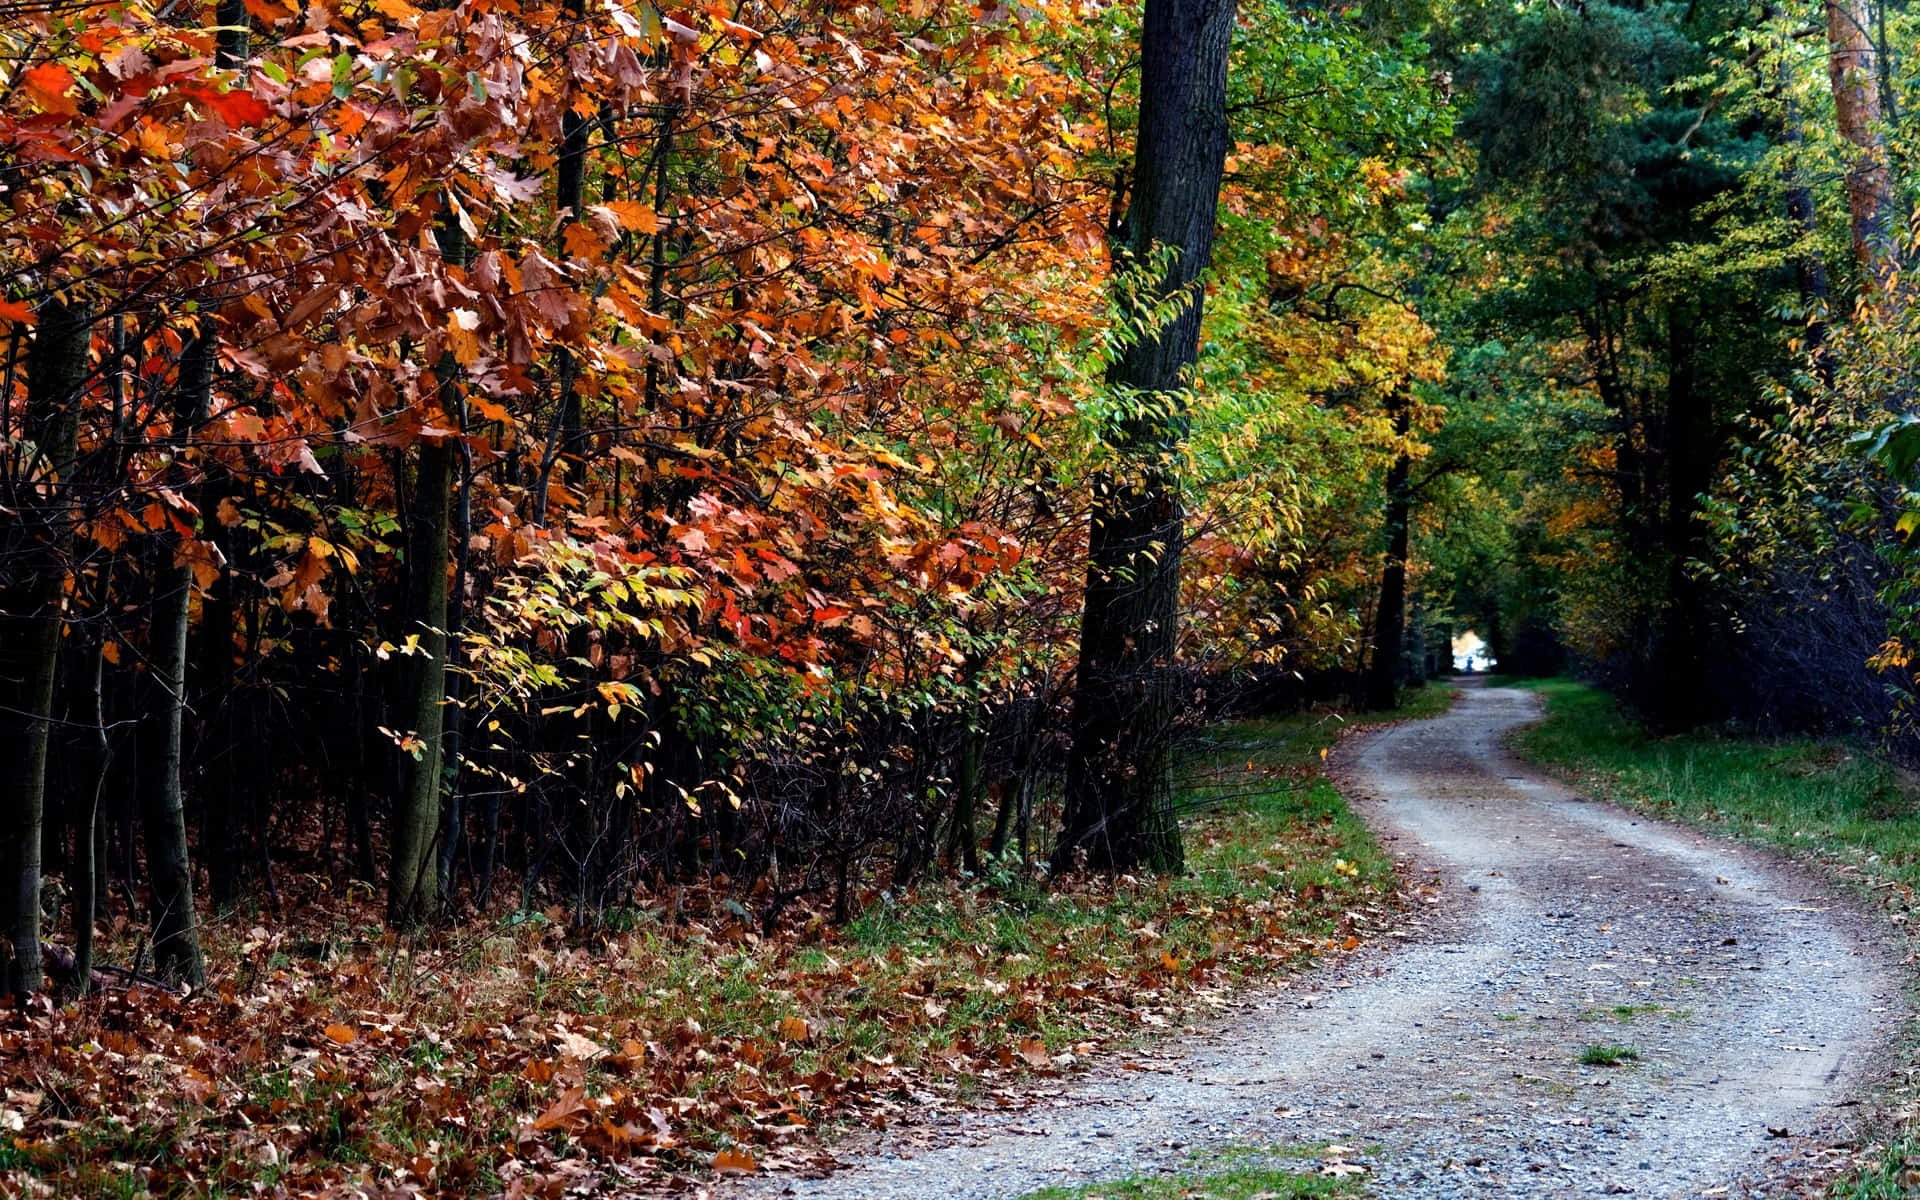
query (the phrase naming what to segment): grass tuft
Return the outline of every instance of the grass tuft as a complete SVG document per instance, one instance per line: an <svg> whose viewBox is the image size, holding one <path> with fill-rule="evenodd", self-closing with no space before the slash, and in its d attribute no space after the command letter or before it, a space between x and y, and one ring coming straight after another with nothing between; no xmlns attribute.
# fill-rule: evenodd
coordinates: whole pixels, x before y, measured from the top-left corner
<svg viewBox="0 0 1920 1200"><path fill-rule="evenodd" d="M1640 1055L1636 1048L1626 1045L1590 1044L1584 1047L1579 1057L1579 1061L1582 1065L1611 1067L1639 1061Z"/></svg>

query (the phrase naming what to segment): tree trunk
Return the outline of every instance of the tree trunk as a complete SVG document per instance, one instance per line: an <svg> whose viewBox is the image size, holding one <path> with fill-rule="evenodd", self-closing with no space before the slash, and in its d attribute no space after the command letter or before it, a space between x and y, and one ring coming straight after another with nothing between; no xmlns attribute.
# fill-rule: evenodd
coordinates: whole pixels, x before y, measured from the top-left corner
<svg viewBox="0 0 1920 1200"><path fill-rule="evenodd" d="M407 550L408 632L417 636L419 652L411 661L408 698L415 748L405 761L405 782L395 805L390 840L388 920L394 928L411 929L429 916L442 895L436 839L440 831L446 692L449 546L453 484L460 448L449 439L420 443ZM462 408L457 366L450 353L438 365L440 406L450 419ZM442 254L451 261L465 262L467 243L457 224L449 220L439 230Z"/></svg>
<svg viewBox="0 0 1920 1200"><path fill-rule="evenodd" d="M86 661L81 665L80 678L84 692L75 714L88 727L79 788L80 803L75 822L74 859L69 891L75 967L69 987L73 995L84 995L89 987L93 967L96 906L102 872L98 849L99 806L111 759L111 749L105 726L102 681L104 658L104 636L96 633L86 644ZM103 600L110 595L110 588L101 587Z"/></svg>
<svg viewBox="0 0 1920 1200"><path fill-rule="evenodd" d="M1109 434L1127 462L1096 483L1062 832L1054 853L1055 866L1123 869L1137 864L1177 872L1183 858L1168 780L1174 699L1170 671L1175 644L1183 516L1172 459L1186 426L1182 394L1197 359L1204 295L1199 279L1210 263L1228 133L1225 79L1237 0L1147 0L1141 36L1141 103L1130 204L1115 241L1119 300L1136 332L1109 371L1107 383L1138 408Z"/></svg>
<svg viewBox="0 0 1920 1200"><path fill-rule="evenodd" d="M388 921L397 928L412 928L428 916L440 893L435 842L439 830L446 671L447 576L450 498L455 451L449 444L421 444L407 557L409 625L418 638L419 653L413 658L408 701L415 748L406 763L406 782L392 818Z"/></svg>
<svg viewBox="0 0 1920 1200"><path fill-rule="evenodd" d="M947 849L948 864L977 876L981 870L978 855L977 816L981 786L981 773L987 737L986 729L963 725L956 772L954 805ZM982 712L977 715L984 723L987 714Z"/></svg>
<svg viewBox="0 0 1920 1200"><path fill-rule="evenodd" d="M1825 7L1829 60L1829 75L1838 131L1856 149L1845 176L1853 250L1862 276L1862 291L1879 303L1884 302L1893 281L1899 256L1890 225L1892 198L1887 149L1883 133L1879 57L1871 32L1875 6L1873 0L1828 0Z"/></svg>
<svg viewBox="0 0 1920 1200"><path fill-rule="evenodd" d="M1698 385L1696 315L1677 301L1668 308L1668 362L1666 435L1666 519L1664 529L1667 596L1657 643L1653 648L1655 685L1650 691L1650 712L1662 727L1674 730L1690 728L1713 716L1707 651L1711 637L1704 587L1689 565L1706 553L1705 530L1698 519L1702 495L1712 487L1718 457L1712 395Z"/></svg>
<svg viewBox="0 0 1920 1200"><path fill-rule="evenodd" d="M26 432L45 461L45 473L31 471L16 500L25 542L0 603L0 790L14 814L0 852L0 991L21 998L44 983L41 943L41 851L46 793L46 766L62 625L61 611L70 527L67 498L77 457L81 400L88 373L92 315L54 298L42 304L28 360Z"/></svg>
<svg viewBox="0 0 1920 1200"><path fill-rule="evenodd" d="M1387 546L1375 619L1365 699L1368 710L1384 712L1395 707L1403 654L1411 497L1409 486L1411 459L1403 448L1397 455L1386 479L1387 510L1386 519ZM1410 431L1410 396L1401 388L1390 395L1387 406L1396 438L1404 441Z"/></svg>
<svg viewBox="0 0 1920 1200"><path fill-rule="evenodd" d="M160 538L152 584L153 608L150 624L149 677L153 695L139 732L146 746L139 780L152 903L154 959L158 976L171 982L204 983L204 969L198 936L183 800L183 733L192 570L178 559L183 535L168 532ZM175 485L181 484L180 451L210 412L215 333L208 326L191 340L182 355L178 398L169 440L173 446Z"/></svg>

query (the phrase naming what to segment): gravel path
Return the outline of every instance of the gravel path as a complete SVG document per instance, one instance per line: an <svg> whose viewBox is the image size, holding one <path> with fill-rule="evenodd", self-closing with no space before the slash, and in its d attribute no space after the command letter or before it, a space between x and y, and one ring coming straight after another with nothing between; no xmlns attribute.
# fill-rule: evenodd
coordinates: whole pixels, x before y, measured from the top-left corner
<svg viewBox="0 0 1920 1200"><path fill-rule="evenodd" d="M1865 916L1779 860L1580 798L1519 764L1503 749L1503 734L1537 716L1537 697L1517 690L1466 688L1450 715L1388 729L1347 746L1338 763L1343 785L1388 845L1431 890L1406 944L1353 958L1258 997L1213 1034L1069 1081L1064 1094L1018 1114L975 1114L867 1148L826 1179L761 1178L732 1194L873 1200L1004 1200L1038 1188L1180 1167L1193 1152L1235 1143L1351 1146L1319 1157L1367 1167L1374 1195L1389 1197L1782 1196L1792 1169L1844 1135L1903 1012L1900 985ZM1631 1045L1639 1061L1611 1067L1579 1063L1588 1044Z"/></svg>

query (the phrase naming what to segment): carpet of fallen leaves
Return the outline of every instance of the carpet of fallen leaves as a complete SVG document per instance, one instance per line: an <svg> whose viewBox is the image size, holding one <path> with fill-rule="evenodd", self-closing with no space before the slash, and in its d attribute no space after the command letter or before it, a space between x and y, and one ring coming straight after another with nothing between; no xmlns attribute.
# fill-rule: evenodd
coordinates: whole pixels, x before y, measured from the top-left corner
<svg viewBox="0 0 1920 1200"><path fill-rule="evenodd" d="M1248 982L1297 969L1314 955L1344 953L1394 918L1394 869L1316 768L1326 725L1298 719L1228 727L1201 774L1225 801L1196 806L1187 823L1190 870L1180 878L1023 881L1013 876L893 898L874 892L862 916L844 927L802 910L765 937L722 879L690 889L625 930L580 933L556 910L444 930L423 944L399 944L380 932L373 909L331 899L273 927L214 923L209 987L188 997L137 987L63 1005L45 997L0 1019L0 1192L9 1197L546 1197L691 1188L713 1174L807 1164L822 1126L851 1121L883 1127L907 1109L1013 1102L1021 1079L1067 1072L1090 1056L1169 1028Z"/></svg>

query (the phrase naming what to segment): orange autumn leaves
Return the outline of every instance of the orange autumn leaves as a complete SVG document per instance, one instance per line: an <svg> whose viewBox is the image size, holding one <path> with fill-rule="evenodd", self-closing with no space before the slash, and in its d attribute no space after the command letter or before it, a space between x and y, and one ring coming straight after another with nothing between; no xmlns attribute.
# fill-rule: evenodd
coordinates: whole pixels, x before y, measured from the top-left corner
<svg viewBox="0 0 1920 1200"><path fill-rule="evenodd" d="M962 598L1060 529L1010 530L1034 511L1018 494L1065 418L1047 409L1021 413L1019 454L1002 449L1005 377L1058 371L1049 343L1099 321L1100 208L1076 181L1085 132L1073 83L1034 49L1073 9L1035 8L1027 20L935 26L912 14L591 4L578 14L477 2L428 11L395 0L355 14L250 1L251 40L236 45L211 19L162 21L144 8L80 5L36 42L18 94L0 110L0 146L33 168L12 192L2 317L24 329L47 294L82 297L100 313L82 443L122 465L115 488L82 525L111 553L142 528L162 459L234 480L247 527L279 528L247 569L277 594L287 619L332 620L331 599L392 560L374 530L407 492L391 453L425 442L458 444L482 519L470 543L480 590L559 537L697 574L703 604L672 641L685 648L714 637L795 667L878 650L885 671L947 670L948 661L880 631L883 612L925 593ZM209 335L219 341L212 420L196 430L169 429L184 343ZM586 200L578 213L558 206L554 177L584 141ZM300 500L302 475L332 479L350 530ZM984 452L1007 463L988 488L970 470ZM210 537L206 521L175 532L191 547ZM350 552L316 555L306 535ZM467 249L444 253L452 229Z"/></svg>

